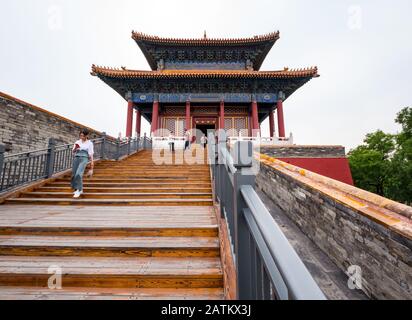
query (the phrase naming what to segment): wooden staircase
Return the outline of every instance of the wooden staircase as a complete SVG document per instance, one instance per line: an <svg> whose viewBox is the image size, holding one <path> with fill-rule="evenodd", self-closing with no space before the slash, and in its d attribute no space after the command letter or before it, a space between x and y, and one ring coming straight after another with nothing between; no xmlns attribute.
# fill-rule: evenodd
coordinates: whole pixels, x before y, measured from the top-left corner
<svg viewBox="0 0 412 320"><path fill-rule="evenodd" d="M208 165L168 165L156 166L151 159L151 152L144 151L119 162L104 161L96 165L94 178L85 180L85 194L79 199L73 199L70 187L70 177L65 177L21 195L17 198L7 200L5 205L0 206L0 299L223 299L223 280L217 222L213 207L210 176ZM62 290L48 290L48 279L52 276L51 265L62 269Z"/></svg>
<svg viewBox="0 0 412 320"><path fill-rule="evenodd" d="M70 176L64 177L33 191L22 193L20 197L6 200L6 204L39 205L62 205L125 206L209 206L213 205L209 169L207 165L191 165L187 164L177 165L162 165L158 166L153 163L151 151L144 151L121 162L105 161L96 165L95 174L92 179L85 179L84 190L85 194L79 199L73 199L73 194L70 185Z"/></svg>

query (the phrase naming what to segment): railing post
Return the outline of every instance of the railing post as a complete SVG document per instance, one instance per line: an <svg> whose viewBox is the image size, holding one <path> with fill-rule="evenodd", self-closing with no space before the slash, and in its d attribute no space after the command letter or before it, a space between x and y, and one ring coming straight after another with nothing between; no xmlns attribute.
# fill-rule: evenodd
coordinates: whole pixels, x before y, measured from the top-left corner
<svg viewBox="0 0 412 320"><path fill-rule="evenodd" d="M252 268L255 264L256 254L251 250L255 250L251 238L247 223L242 212L247 206L240 192L241 187L245 185L251 185L253 188L255 184L255 176L252 170L253 160L253 143L250 141L235 142L232 152L234 165L237 170L234 174L234 192L233 196L234 210L234 242L237 272L237 297L241 300L250 300L256 298L253 293L256 279L251 276Z"/></svg>
<svg viewBox="0 0 412 320"><path fill-rule="evenodd" d="M120 155L120 146L121 142L120 138L117 139L116 150L116 160L119 160L121 156Z"/></svg>
<svg viewBox="0 0 412 320"><path fill-rule="evenodd" d="M215 185L216 195L219 199L220 206L221 212L221 217L223 218L225 217L223 209L224 205L225 199L223 199L223 176L224 170L226 170L224 161L224 157L222 153L224 148L227 148L227 139L226 132L222 129L218 131L217 157L218 159L216 166L216 174Z"/></svg>
<svg viewBox="0 0 412 320"><path fill-rule="evenodd" d="M130 155L131 151L131 148L132 138L129 137L127 143L127 155Z"/></svg>
<svg viewBox="0 0 412 320"><path fill-rule="evenodd" d="M48 147L48 155L46 165L46 174L47 178L51 178L53 176L54 172L55 153L56 141L54 138L50 138L49 140Z"/></svg>
<svg viewBox="0 0 412 320"><path fill-rule="evenodd" d="M106 139L107 135L106 132L103 132L102 134L102 138L101 153L101 159L104 160L105 158L105 151Z"/></svg>

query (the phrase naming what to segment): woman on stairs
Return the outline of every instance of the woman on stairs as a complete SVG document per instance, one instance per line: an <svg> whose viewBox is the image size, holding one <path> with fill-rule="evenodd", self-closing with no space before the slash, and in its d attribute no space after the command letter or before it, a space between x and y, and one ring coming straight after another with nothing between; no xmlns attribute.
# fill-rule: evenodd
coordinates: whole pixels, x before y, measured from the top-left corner
<svg viewBox="0 0 412 320"><path fill-rule="evenodd" d="M88 163L90 158L91 164L91 169L88 173L88 177L93 175L94 163L93 154L94 156L94 147L93 142L88 139L89 133L88 129L83 129L80 133L80 138L75 144L73 148L74 159L73 162L72 174L71 187L75 190L74 194L74 198L79 198L83 192L83 178L84 172Z"/></svg>

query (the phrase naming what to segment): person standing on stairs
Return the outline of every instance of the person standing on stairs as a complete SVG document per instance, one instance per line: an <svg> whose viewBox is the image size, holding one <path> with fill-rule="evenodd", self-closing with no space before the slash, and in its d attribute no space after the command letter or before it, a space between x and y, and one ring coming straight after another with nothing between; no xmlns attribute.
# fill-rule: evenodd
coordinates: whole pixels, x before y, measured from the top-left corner
<svg viewBox="0 0 412 320"><path fill-rule="evenodd" d="M190 148L190 136L191 136L190 132L186 129L185 128L184 134L185 142L184 151Z"/></svg>
<svg viewBox="0 0 412 320"><path fill-rule="evenodd" d="M208 140L205 134L203 134L200 141L201 141L201 145L202 145L205 150L207 145Z"/></svg>
<svg viewBox="0 0 412 320"><path fill-rule="evenodd" d="M83 178L84 172L88 163L90 158L91 164L91 169L88 173L88 176L92 176L94 168L94 158L93 160L94 152L94 147L93 142L89 140L89 132L86 128L80 131L80 138L77 142L76 140L73 150L74 157L73 161L72 176L71 185L74 190L74 198L79 198L83 192Z"/></svg>
<svg viewBox="0 0 412 320"><path fill-rule="evenodd" d="M175 144L174 140L175 140L174 134L172 131L169 136L169 142L170 150L173 154L175 151Z"/></svg>

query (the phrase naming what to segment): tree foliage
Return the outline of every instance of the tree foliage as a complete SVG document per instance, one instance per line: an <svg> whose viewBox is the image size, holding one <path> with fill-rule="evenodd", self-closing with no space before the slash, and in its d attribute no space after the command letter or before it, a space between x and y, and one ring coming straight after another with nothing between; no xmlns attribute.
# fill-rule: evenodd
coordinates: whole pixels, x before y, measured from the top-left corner
<svg viewBox="0 0 412 320"><path fill-rule="evenodd" d="M349 152L349 161L352 173L356 186L403 203L412 204L412 108L408 107L403 109L399 112L395 121L401 125L402 129L400 133L394 135L378 130L376 132L367 134L363 144L354 149Z"/></svg>

